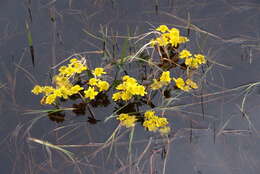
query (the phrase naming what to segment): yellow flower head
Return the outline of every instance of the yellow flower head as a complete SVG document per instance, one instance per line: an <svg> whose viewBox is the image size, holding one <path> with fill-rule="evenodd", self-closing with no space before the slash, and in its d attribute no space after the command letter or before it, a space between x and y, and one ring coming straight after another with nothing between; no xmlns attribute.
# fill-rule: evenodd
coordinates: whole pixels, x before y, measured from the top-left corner
<svg viewBox="0 0 260 174"><path fill-rule="evenodd" d="M122 97L122 92L116 92L118 93L114 93L112 97L113 100L116 101L120 100L122 98L121 95Z"/></svg>
<svg viewBox="0 0 260 174"><path fill-rule="evenodd" d="M206 63L206 59L205 59L204 55L200 54L195 54L194 56L198 63L199 64L205 64Z"/></svg>
<svg viewBox="0 0 260 174"><path fill-rule="evenodd" d="M38 95L39 94L43 92L43 88L41 86L37 85L36 85L31 92L34 94Z"/></svg>
<svg viewBox="0 0 260 174"><path fill-rule="evenodd" d="M76 85L71 88L70 89L71 95L76 94L80 91L84 89L84 88L78 85Z"/></svg>
<svg viewBox="0 0 260 174"><path fill-rule="evenodd" d="M170 31L169 31L172 36L179 37L180 33L179 29L175 28L171 28Z"/></svg>
<svg viewBox="0 0 260 174"><path fill-rule="evenodd" d="M176 86L180 89L184 91L189 91L190 89L190 87L186 85L185 81L183 79L179 77L180 78L175 79L174 77L173 79L175 82Z"/></svg>
<svg viewBox="0 0 260 174"><path fill-rule="evenodd" d="M142 85L138 84L137 80L127 75L126 75L122 77L123 82L116 87L116 89L122 91L118 93L115 93L113 96L113 100L116 101L120 99L126 101L130 100L133 96L134 95L138 95L143 96L148 93L145 91L145 87Z"/></svg>
<svg viewBox="0 0 260 174"><path fill-rule="evenodd" d="M95 99L96 95L98 95L98 93L99 92L95 91L94 87L89 87L88 89L84 91L85 97L85 98L89 98L91 100Z"/></svg>
<svg viewBox="0 0 260 174"><path fill-rule="evenodd" d="M55 89L51 86L44 86L42 90L43 92L44 93L46 94L44 95L48 95L54 92Z"/></svg>
<svg viewBox="0 0 260 174"><path fill-rule="evenodd" d="M161 32L164 33L169 30L167 26L165 25L161 25L157 28L156 29L156 30Z"/></svg>
<svg viewBox="0 0 260 174"><path fill-rule="evenodd" d="M109 89L109 83L105 81L99 81L97 85L97 87L98 87L100 92L103 91L105 91Z"/></svg>
<svg viewBox="0 0 260 174"><path fill-rule="evenodd" d="M131 116L127 114L120 114L117 118L117 120L119 120L121 124L122 125L128 128L131 127L135 126L135 123L137 120L136 116L133 115Z"/></svg>
<svg viewBox="0 0 260 174"><path fill-rule="evenodd" d="M149 131L157 131L160 127L160 129L166 127L168 125L168 121L167 118L163 117L156 116L154 111L146 111L144 115L144 119L143 126Z"/></svg>
<svg viewBox="0 0 260 174"><path fill-rule="evenodd" d="M144 115L145 119L151 119L155 116L155 112L150 110L146 111Z"/></svg>
<svg viewBox="0 0 260 174"><path fill-rule="evenodd" d="M106 74L106 71L105 73L104 68L94 68L96 69L92 71L92 74L98 77L104 74Z"/></svg>
<svg viewBox="0 0 260 174"><path fill-rule="evenodd" d="M195 82L190 79L187 79L186 82L187 85L194 89L197 89L198 87L198 86Z"/></svg>
<svg viewBox="0 0 260 174"><path fill-rule="evenodd" d="M187 58L193 55L190 53L191 52L185 49L183 50L179 53L179 58L184 59L185 58Z"/></svg>
<svg viewBox="0 0 260 174"><path fill-rule="evenodd" d="M89 79L89 80L88 84L92 86L96 86L100 80L96 78L93 78Z"/></svg>
<svg viewBox="0 0 260 174"><path fill-rule="evenodd" d="M53 104L55 101L57 96L54 94L50 94L52 95L47 96L45 102L45 104Z"/></svg>
<svg viewBox="0 0 260 174"><path fill-rule="evenodd" d="M131 99L133 95L130 93L126 91L125 92L121 92L121 99L125 101L127 101Z"/></svg>
<svg viewBox="0 0 260 174"><path fill-rule="evenodd" d="M196 69L199 67L199 63L198 63L197 59L195 59L191 57L190 58L186 58L185 61L185 63L188 67Z"/></svg>
<svg viewBox="0 0 260 174"><path fill-rule="evenodd" d="M160 78L160 82L170 83L171 81L170 72L168 71L164 72L163 72Z"/></svg>

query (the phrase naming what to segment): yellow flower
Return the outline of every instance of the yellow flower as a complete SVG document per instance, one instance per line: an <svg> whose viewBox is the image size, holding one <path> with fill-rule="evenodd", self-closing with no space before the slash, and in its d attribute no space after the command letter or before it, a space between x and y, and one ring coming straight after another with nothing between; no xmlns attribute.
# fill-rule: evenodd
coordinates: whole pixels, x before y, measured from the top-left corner
<svg viewBox="0 0 260 174"><path fill-rule="evenodd" d="M85 98L89 98L91 100L95 98L98 93L98 92L95 91L94 87L89 87L87 91L86 89L84 92L85 96Z"/></svg>
<svg viewBox="0 0 260 174"><path fill-rule="evenodd" d="M72 86L72 85L69 80L68 77L63 76L59 75L55 75L53 79L55 84L56 84L56 89L58 86L58 88L63 86L67 88L73 87Z"/></svg>
<svg viewBox="0 0 260 174"><path fill-rule="evenodd" d="M131 116L127 114L120 114L117 118L117 120L119 120L121 124L122 125L128 128L131 127L135 126L135 123L137 120L136 116L133 115Z"/></svg>
<svg viewBox="0 0 260 174"><path fill-rule="evenodd" d="M145 119L151 119L155 116L155 112L150 110L146 111L144 115Z"/></svg>
<svg viewBox="0 0 260 174"><path fill-rule="evenodd" d="M186 82L186 84L190 86L191 88L196 89L198 88L197 84L193 81L191 79L187 79Z"/></svg>
<svg viewBox="0 0 260 174"><path fill-rule="evenodd" d="M180 77L176 79L174 77L173 80L175 81L176 85L178 88L183 88L181 87L185 86L185 81L181 78Z"/></svg>
<svg viewBox="0 0 260 174"><path fill-rule="evenodd" d="M42 90L43 92L44 93L46 94L44 95L48 95L54 92L55 89L51 86L44 86Z"/></svg>
<svg viewBox="0 0 260 174"><path fill-rule="evenodd" d="M62 66L59 68L59 72L62 74L67 74L65 72L67 68L66 66Z"/></svg>
<svg viewBox="0 0 260 174"><path fill-rule="evenodd" d="M132 98L132 94L126 91L124 92L122 92L121 95L121 99L125 101L127 101L131 99Z"/></svg>
<svg viewBox="0 0 260 174"><path fill-rule="evenodd" d="M145 87L142 85L138 85L135 89L135 93L132 94L137 95L143 96L148 93L145 91Z"/></svg>
<svg viewBox="0 0 260 174"><path fill-rule="evenodd" d="M187 50L185 49L183 50L179 53L179 58L184 59L185 58L187 58L193 55Z"/></svg>
<svg viewBox="0 0 260 174"><path fill-rule="evenodd" d="M137 80L127 75L126 75L122 77L123 82L116 87L116 89L122 91L119 93L115 93L115 95L113 95L113 100L116 101L120 99L127 101L131 99L133 95L138 95L143 96L147 93L144 86L137 83Z"/></svg>
<svg viewBox="0 0 260 174"><path fill-rule="evenodd" d="M174 80L177 87L184 91L189 91L190 89L190 87L186 85L185 81L181 78L180 77L177 79L173 78L173 80Z"/></svg>
<svg viewBox="0 0 260 174"><path fill-rule="evenodd" d="M55 101L57 96L54 94L50 94L52 95L48 95L45 100L45 104L53 104Z"/></svg>
<svg viewBox="0 0 260 174"><path fill-rule="evenodd" d="M58 97L62 97L63 96L62 92L60 88L57 89L52 93Z"/></svg>
<svg viewBox="0 0 260 174"><path fill-rule="evenodd" d="M189 57L191 58L186 58L185 60L185 64L191 68L197 69L199 66L198 61L196 59Z"/></svg>
<svg viewBox="0 0 260 174"><path fill-rule="evenodd" d="M121 98L122 92L116 92L118 93L114 93L112 97L113 100L116 101L120 100Z"/></svg>
<svg viewBox="0 0 260 174"><path fill-rule="evenodd" d="M144 120L143 126L149 130L147 131L156 131L158 129L154 121L152 120L146 120L145 122Z"/></svg>
<svg viewBox="0 0 260 174"><path fill-rule="evenodd" d="M76 85L71 88L70 89L71 95L76 94L80 91L84 89L84 88L78 85Z"/></svg>
<svg viewBox="0 0 260 174"><path fill-rule="evenodd" d="M62 96L60 96L64 99L68 99L68 96L72 95L71 94L70 90L67 88L63 86L59 88L60 93L61 91Z"/></svg>
<svg viewBox="0 0 260 174"><path fill-rule="evenodd" d="M186 37L181 36L180 35L179 40L180 45L181 43L185 43L189 41L190 40Z"/></svg>
<svg viewBox="0 0 260 174"><path fill-rule="evenodd" d="M195 54L194 56L196 60L198 63L199 64L205 64L206 63L206 59L205 59L204 55L200 54Z"/></svg>
<svg viewBox="0 0 260 174"><path fill-rule="evenodd" d="M94 68L96 69L92 71L92 74L98 77L104 74L106 74L106 71L105 73L104 68Z"/></svg>
<svg viewBox="0 0 260 174"><path fill-rule="evenodd" d="M169 44L169 40L165 37L161 36L162 37L156 38L156 42L160 45L158 46L167 46Z"/></svg>
<svg viewBox="0 0 260 174"><path fill-rule="evenodd" d="M96 78L93 78L89 79L89 80L88 84L92 86L96 86L100 80Z"/></svg>
<svg viewBox="0 0 260 174"><path fill-rule="evenodd" d="M122 80L128 82L126 83L136 84L137 82L137 80L127 75L126 75L124 76L123 76Z"/></svg>
<svg viewBox="0 0 260 174"><path fill-rule="evenodd" d="M171 81L170 72L168 71L164 72L163 72L160 78L160 82L170 83Z"/></svg>
<svg viewBox="0 0 260 174"><path fill-rule="evenodd" d="M176 36L179 37L179 32L180 34L179 29L175 28L171 28L169 32L170 32L172 36Z"/></svg>
<svg viewBox="0 0 260 174"><path fill-rule="evenodd" d="M109 83L105 81L99 81L97 85L97 87L98 87L100 92L103 91L105 91L109 89Z"/></svg>
<svg viewBox="0 0 260 174"><path fill-rule="evenodd" d="M39 94L43 92L43 88L41 86L37 85L36 85L31 92L34 94L38 95Z"/></svg>
<svg viewBox="0 0 260 174"><path fill-rule="evenodd" d="M73 59L70 59L70 63L74 63L78 61L79 60L75 58L71 58Z"/></svg>
<svg viewBox="0 0 260 174"><path fill-rule="evenodd" d="M161 25L157 28L156 29L156 30L161 32L164 33L169 30L167 26L165 25Z"/></svg>

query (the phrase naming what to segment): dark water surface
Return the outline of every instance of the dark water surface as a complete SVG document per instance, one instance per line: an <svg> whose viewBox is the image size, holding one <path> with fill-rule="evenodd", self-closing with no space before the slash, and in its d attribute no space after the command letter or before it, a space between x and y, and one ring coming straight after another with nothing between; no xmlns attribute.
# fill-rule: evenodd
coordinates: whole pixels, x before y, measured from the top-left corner
<svg viewBox="0 0 260 174"><path fill-rule="evenodd" d="M237 0L136 0L127 1L113 0L9 0L0 0L0 139L0 173L43 173L95 173L99 174L108 173L143 173L192 174L220 174L255 174L260 172L260 142L259 137L260 121L259 117L260 109L260 90L257 85L247 89L245 85L260 81L260 0L254 0L241 1ZM108 158L109 148L100 151L96 156L89 155L100 148L97 143L105 142L117 126L118 122L110 120L105 124L103 120L113 112L113 106L93 108L96 118L102 121L94 125L87 122L88 111L84 117L76 117L69 111L65 117L66 121L58 124L49 120L48 116L39 113L35 114L24 114L30 110L37 110L51 108L39 104L40 97L30 94L35 82L41 84L50 83L49 73L52 66L75 53L80 53L86 56L92 67L100 66L104 55L99 52L103 50L103 42L88 35L85 30L102 38L101 32L107 32L111 36L135 36L149 31L152 27L161 24L181 28L183 33L187 33L187 25L191 27L189 49L206 54L212 68L206 73L205 82L201 91L196 91L197 95L205 94L203 98L187 96L175 104L198 103L187 107L183 107L166 113L174 130L170 136L169 148L159 135L145 132L140 126L136 126L131 156L133 161L139 158L147 146L146 152L141 160L130 165L128 150L128 133L118 143ZM63 147L75 154L77 160L73 162L63 153L58 150L30 141L30 137L42 140L58 145L82 145L78 147ZM124 41L123 37L111 37L117 41L106 46L111 50L115 49L115 56L121 52ZM31 32L34 51L34 69L32 62L32 58L28 44L28 28ZM164 171L163 149L167 148L168 153ZM129 72L136 73L132 66ZM134 40L131 47L134 52ZM203 105L197 104L203 100Z"/></svg>

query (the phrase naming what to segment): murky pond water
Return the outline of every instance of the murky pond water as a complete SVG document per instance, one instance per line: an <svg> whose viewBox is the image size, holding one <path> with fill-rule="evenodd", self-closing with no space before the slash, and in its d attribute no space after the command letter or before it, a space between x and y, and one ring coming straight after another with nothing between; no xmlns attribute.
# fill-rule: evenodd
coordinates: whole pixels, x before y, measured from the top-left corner
<svg viewBox="0 0 260 174"><path fill-rule="evenodd" d="M189 0L185 1L177 0L133 0L129 1L109 0L65 0L61 1L41 0L36 1L24 0L1 0L0 5L0 151L0 167L1 173L157 173L189 173L200 174L209 173L216 174L221 173L256 174L260 169L260 147L259 134L260 90L256 83L260 81L260 40L259 36L260 20L260 2L256 0L241 1L237 0ZM190 30L190 38L189 49L205 54L209 63L205 70L201 88L195 92L194 96L189 94L182 96L181 100L176 101L177 108L165 112L173 129L167 140L156 133L148 133L140 126L136 126L133 137L131 151L129 151L129 138L130 130L122 129L113 145L103 146L118 125L118 121L112 120L104 122L105 118L112 114L115 109L112 102L106 107L90 107L96 120L91 119L91 114L88 109L83 116L76 116L71 111L67 111L63 121L63 116L55 117L56 122L47 115L38 110L52 109L39 103L40 98L32 94L31 90L35 84L46 84L51 83L50 77L56 72L51 67L72 55L77 53L87 57L88 63L93 67L106 65L106 58L110 56L116 58L124 53L133 54L144 44L131 39L127 45L128 49L124 49L126 38L138 36L161 24L179 28L185 34ZM128 72L136 76L140 74L134 65L128 65ZM104 55L104 47L110 51L111 55ZM104 46L103 40L110 40ZM73 153L73 159L68 153ZM38 111L32 114L31 111Z"/></svg>

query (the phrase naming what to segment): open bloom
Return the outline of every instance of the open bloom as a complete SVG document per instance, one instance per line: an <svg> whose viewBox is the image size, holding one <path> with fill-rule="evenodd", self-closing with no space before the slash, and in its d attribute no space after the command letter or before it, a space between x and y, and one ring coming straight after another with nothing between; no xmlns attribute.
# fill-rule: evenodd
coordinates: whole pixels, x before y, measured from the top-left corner
<svg viewBox="0 0 260 174"><path fill-rule="evenodd" d="M104 68L95 68L92 72L92 74L98 77L104 74L106 74L106 71L105 73Z"/></svg>
<svg viewBox="0 0 260 174"><path fill-rule="evenodd" d="M143 96L148 93L145 91L145 87L142 85L138 84L137 80L129 76L126 75L122 77L123 82L116 87L117 90L119 90L119 92L114 93L112 99L115 101L122 99L122 100L126 101L130 100L133 96Z"/></svg>
<svg viewBox="0 0 260 174"><path fill-rule="evenodd" d="M137 120L136 116L127 114L121 113L123 114L120 114L117 118L117 120L119 120L121 124L122 125L128 128L130 127L134 127Z"/></svg>
<svg viewBox="0 0 260 174"><path fill-rule="evenodd" d="M185 49L183 50L179 53L179 58L184 59L185 58L187 58L193 55L190 53L191 52Z"/></svg>
<svg viewBox="0 0 260 174"><path fill-rule="evenodd" d="M157 131L159 129L167 127L168 123L168 122L167 118L163 117L160 117L154 114L156 113L153 111L147 110L149 111L146 111L144 115L144 119L143 126L149 131Z"/></svg>
<svg viewBox="0 0 260 174"><path fill-rule="evenodd" d="M156 30L161 32L164 33L169 30L167 26L165 25L161 25L157 28L156 29Z"/></svg>

